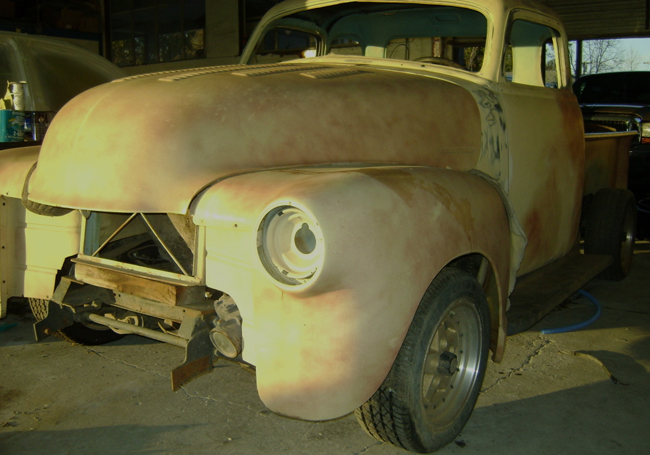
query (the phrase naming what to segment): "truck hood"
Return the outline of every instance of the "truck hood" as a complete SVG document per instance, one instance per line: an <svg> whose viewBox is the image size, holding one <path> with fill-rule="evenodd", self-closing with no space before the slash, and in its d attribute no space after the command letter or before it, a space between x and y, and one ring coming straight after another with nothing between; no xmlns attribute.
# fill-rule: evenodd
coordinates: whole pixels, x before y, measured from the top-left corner
<svg viewBox="0 0 650 455"><path fill-rule="evenodd" d="M476 103L471 94L451 81L368 66L292 62L272 65L216 67L130 77L94 88L80 95L64 106L49 128L29 188L31 200L50 205L99 211L130 212L186 213L193 198L212 183L229 176L270 168L353 163L437 166L461 170L472 169L478 161L481 145L481 121Z"/></svg>

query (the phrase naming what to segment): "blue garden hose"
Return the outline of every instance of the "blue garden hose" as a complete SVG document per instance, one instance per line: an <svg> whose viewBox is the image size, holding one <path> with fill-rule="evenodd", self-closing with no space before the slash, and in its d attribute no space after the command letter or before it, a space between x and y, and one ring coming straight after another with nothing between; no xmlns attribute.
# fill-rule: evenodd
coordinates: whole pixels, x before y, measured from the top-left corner
<svg viewBox="0 0 650 455"><path fill-rule="evenodd" d="M637 211L645 213L650 214L650 210L647 208L645 208L646 207L650 207L650 199L646 199L639 201L637 204ZM641 208L643 206L644 208Z"/></svg>
<svg viewBox="0 0 650 455"><path fill-rule="evenodd" d="M3 323L1 324L0 325L0 332L7 330L16 326L17 326L17 323Z"/></svg>
<svg viewBox="0 0 650 455"><path fill-rule="evenodd" d="M589 319L583 322L563 327L550 329L545 329L541 330L541 334L553 334L569 332L578 330L588 326L594 322L600 317L602 312L600 303L595 297L583 290L579 290L578 293L584 296L590 300L596 307L596 311L594 315Z"/></svg>

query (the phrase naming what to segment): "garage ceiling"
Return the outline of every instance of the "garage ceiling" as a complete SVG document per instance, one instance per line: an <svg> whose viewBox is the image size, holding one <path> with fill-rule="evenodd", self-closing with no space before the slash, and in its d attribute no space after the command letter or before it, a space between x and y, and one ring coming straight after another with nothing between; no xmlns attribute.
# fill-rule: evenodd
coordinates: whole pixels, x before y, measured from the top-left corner
<svg viewBox="0 0 650 455"><path fill-rule="evenodd" d="M558 13L563 21L570 39L615 38L630 37L650 37L650 0L537 0L550 7Z"/></svg>

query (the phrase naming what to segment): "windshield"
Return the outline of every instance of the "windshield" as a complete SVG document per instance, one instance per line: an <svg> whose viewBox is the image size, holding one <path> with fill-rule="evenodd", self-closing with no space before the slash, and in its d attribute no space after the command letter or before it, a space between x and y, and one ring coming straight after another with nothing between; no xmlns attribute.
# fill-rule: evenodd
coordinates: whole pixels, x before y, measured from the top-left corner
<svg viewBox="0 0 650 455"><path fill-rule="evenodd" d="M267 26L257 46L248 63L272 63L331 54L352 55L423 62L449 66L475 72L481 70L487 32L487 19L479 12L465 8L435 5L425 5L381 3L361 3L353 2L299 12L282 18Z"/></svg>
<svg viewBox="0 0 650 455"><path fill-rule="evenodd" d="M578 80L574 85L574 91L578 99L581 104L632 104L643 105L650 104L650 72L631 72L627 73L613 73L588 76Z"/></svg>

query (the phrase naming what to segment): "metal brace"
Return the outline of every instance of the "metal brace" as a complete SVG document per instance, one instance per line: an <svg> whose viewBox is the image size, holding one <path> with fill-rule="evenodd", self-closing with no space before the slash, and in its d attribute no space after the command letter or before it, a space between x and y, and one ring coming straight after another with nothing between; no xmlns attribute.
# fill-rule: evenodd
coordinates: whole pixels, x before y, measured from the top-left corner
<svg viewBox="0 0 650 455"><path fill-rule="evenodd" d="M73 314L70 310L70 308L51 301L48 301L47 316L34 324L34 329L36 341L40 341L50 335L62 329L72 326L74 322L74 318Z"/></svg>
<svg viewBox="0 0 650 455"><path fill-rule="evenodd" d="M95 313L99 310L95 303L103 302L109 305L115 301L112 292L105 289L87 285L74 289L75 282L72 278L64 277L56 288L52 300L48 304L48 316L34 325L36 338L40 340L57 331L70 326L77 320L81 322L93 322L110 327L117 326L123 330L130 331L130 325L119 321L113 321ZM201 375L212 371L215 357L213 344L210 340L210 332L214 326L210 323L215 316L211 314L189 315L183 319L177 335L161 334L150 329L133 326L133 333L173 344L185 348L185 361L171 372L172 390L176 391L184 384Z"/></svg>
<svg viewBox="0 0 650 455"><path fill-rule="evenodd" d="M96 304L98 296L103 301L105 300L110 301L110 292L101 289L98 295L98 288L76 290L75 292L70 293L70 288L74 281L71 277L63 277L55 290L52 298L47 305L47 314L45 318L35 323L34 326L35 337L38 342L58 331L71 326L78 318L78 313L91 312L98 310Z"/></svg>
<svg viewBox="0 0 650 455"><path fill-rule="evenodd" d="M212 327L206 320L204 316L189 317L183 321L179 330L179 336L187 340L185 359L183 363L171 371L172 391L178 391L182 385L201 375L211 372L213 368L214 354L213 346L210 340L210 331Z"/></svg>

